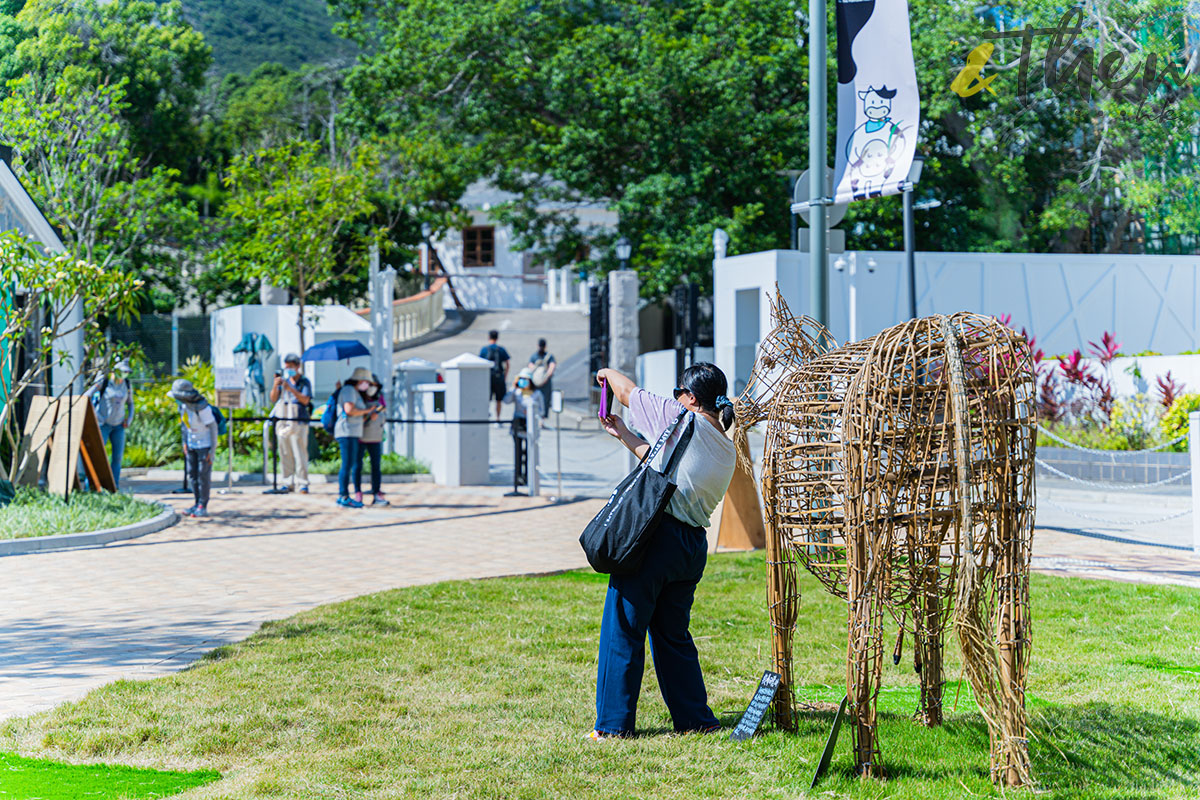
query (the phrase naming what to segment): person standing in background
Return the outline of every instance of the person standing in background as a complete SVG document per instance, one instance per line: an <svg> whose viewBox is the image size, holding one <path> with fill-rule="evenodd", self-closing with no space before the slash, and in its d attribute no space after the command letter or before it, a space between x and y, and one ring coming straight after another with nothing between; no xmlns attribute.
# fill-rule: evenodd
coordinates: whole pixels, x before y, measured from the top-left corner
<svg viewBox="0 0 1200 800"><path fill-rule="evenodd" d="M364 395L364 403L369 413L364 419L359 458L354 465L353 480L355 491L354 500L363 503L362 484L363 457L368 455L371 465L371 489L373 497L372 505L381 506L389 505L381 490L382 475L381 471L382 441L384 430L385 404L382 392L382 385L377 376L373 374L371 383Z"/></svg>
<svg viewBox="0 0 1200 800"><path fill-rule="evenodd" d="M349 489L354 465L360 462L361 438L363 434L365 418L373 412L366 407L364 395L371 383L372 375L366 368L360 367L354 370L350 377L337 393L334 401L336 405L336 420L334 428L334 436L339 445L341 457L341 464L339 472L339 497L336 504L349 508L362 508L363 504L350 496Z"/></svg>
<svg viewBox="0 0 1200 800"><path fill-rule="evenodd" d="M557 366L555 356L547 351L547 340L539 337L538 344L538 350L530 356L528 367L531 371L533 385L542 396L543 402L542 415L544 419L548 414L551 400L552 386L552 378Z"/></svg>
<svg viewBox="0 0 1200 800"><path fill-rule="evenodd" d="M499 330L490 330L488 336L488 343L485 347L481 348L480 357L491 362L489 399L495 401L496 416L497 424L502 424L501 417L501 405L507 390L507 376L509 368L510 358L509 353L498 344Z"/></svg>
<svg viewBox="0 0 1200 800"><path fill-rule="evenodd" d="M309 492L308 475L308 451L309 423L313 393L311 382L302 373L300 357L292 352L285 356L283 372L276 375L269 395L274 407L272 415L282 420L277 426L276 434L278 439L281 459L283 489L290 491Z"/></svg>
<svg viewBox="0 0 1200 800"><path fill-rule="evenodd" d="M125 447L126 430L132 422L134 414L133 388L128 379L131 369L127 360L121 360L97 382L90 393L100 427L103 441L111 446L110 463L115 486L119 491L122 460Z"/></svg>
<svg viewBox="0 0 1200 800"><path fill-rule="evenodd" d="M197 391L192 383L185 379L176 379L167 395L180 405L181 422L184 432L184 452L187 472L196 503L193 507L184 512L185 516L206 517L210 493L213 458L218 437L218 424L212 408L206 399Z"/></svg>

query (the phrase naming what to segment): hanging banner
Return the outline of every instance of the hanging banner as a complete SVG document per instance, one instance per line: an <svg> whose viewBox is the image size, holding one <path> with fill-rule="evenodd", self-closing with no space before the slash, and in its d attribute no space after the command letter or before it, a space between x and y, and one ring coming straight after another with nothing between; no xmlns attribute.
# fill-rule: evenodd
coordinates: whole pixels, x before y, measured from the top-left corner
<svg viewBox="0 0 1200 800"><path fill-rule="evenodd" d="M834 204L899 193L912 165L920 119L920 103L911 43L907 0L836 0L838 75L837 119Z"/></svg>

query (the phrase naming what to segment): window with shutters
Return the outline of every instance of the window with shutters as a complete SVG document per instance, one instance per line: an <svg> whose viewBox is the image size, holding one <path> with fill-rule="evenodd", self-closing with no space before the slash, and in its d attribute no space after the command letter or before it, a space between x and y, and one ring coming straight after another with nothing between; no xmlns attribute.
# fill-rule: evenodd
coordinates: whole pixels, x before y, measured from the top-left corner
<svg viewBox="0 0 1200 800"><path fill-rule="evenodd" d="M494 226L474 226L463 229L462 233L463 243L463 267L491 267L495 265L495 245Z"/></svg>

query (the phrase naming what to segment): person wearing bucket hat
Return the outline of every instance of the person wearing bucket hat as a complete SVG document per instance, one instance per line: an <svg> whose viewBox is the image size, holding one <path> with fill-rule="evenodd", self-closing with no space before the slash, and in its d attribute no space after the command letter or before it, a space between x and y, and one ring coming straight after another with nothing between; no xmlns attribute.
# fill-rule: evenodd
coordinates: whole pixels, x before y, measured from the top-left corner
<svg viewBox="0 0 1200 800"><path fill-rule="evenodd" d="M101 378L93 387L90 394L100 427L103 441L111 447L110 463L116 489L120 489L120 477L127 429L132 422L134 414L133 388L128 379L131 369L128 360L120 360L109 370L105 372Z"/></svg>
<svg viewBox="0 0 1200 800"><path fill-rule="evenodd" d="M184 437L184 450L188 480L194 493L195 505L183 513L188 516L206 517L210 493L213 457L218 438L218 424L212 408L200 392L187 379L176 379L167 395L179 404Z"/></svg>
<svg viewBox="0 0 1200 800"><path fill-rule="evenodd" d="M382 385L377 376L372 374L371 384L364 394L364 402L368 410L377 413L364 417L363 434L360 438L360 455L353 468L352 477L355 492L354 499L363 503L362 486L363 457L369 457L371 465L371 491L373 496L372 505L382 506L389 505L381 490L381 473L382 441L384 430L385 405L382 393Z"/></svg>
<svg viewBox="0 0 1200 800"><path fill-rule="evenodd" d="M334 436L339 445L341 460L339 475L339 491L338 506L350 508L362 508L363 504L350 496L349 489L353 468L360 459L361 439L366 418L379 415L378 408L368 408L363 397L371 384L372 374L367 368L360 367L355 370L336 395L336 420L334 428Z"/></svg>

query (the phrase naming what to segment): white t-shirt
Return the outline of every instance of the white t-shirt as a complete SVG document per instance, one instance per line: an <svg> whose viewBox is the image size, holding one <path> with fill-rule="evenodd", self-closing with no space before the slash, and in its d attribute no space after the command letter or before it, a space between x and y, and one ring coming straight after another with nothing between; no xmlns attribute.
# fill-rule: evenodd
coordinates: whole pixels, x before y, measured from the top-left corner
<svg viewBox="0 0 1200 800"><path fill-rule="evenodd" d="M736 462L736 448L726 434L704 418L693 413L689 415L695 430L673 477L668 475L678 487L668 506L668 513L685 523L700 527L708 527L712 512L725 494L732 479ZM636 387L630 397L630 422L652 445L685 407L675 400L658 396ZM686 418L656 458L655 467L661 470L668 461L678 439L688 422Z"/></svg>
<svg viewBox="0 0 1200 800"><path fill-rule="evenodd" d="M213 447L212 430L216 423L213 412L210 405L206 404L197 410L193 405L183 405L184 411L183 415L186 434L186 444L189 449L201 449Z"/></svg>

